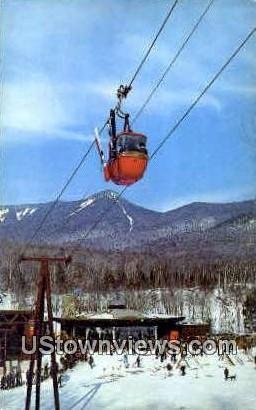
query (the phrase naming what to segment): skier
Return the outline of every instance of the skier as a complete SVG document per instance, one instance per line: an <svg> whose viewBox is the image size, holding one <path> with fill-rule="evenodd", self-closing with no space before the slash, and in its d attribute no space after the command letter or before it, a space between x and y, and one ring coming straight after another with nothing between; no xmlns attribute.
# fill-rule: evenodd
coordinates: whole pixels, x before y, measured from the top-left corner
<svg viewBox="0 0 256 410"><path fill-rule="evenodd" d="M12 387L16 387L16 376L14 372L12 372L11 375L11 379Z"/></svg>
<svg viewBox="0 0 256 410"><path fill-rule="evenodd" d="M95 365L94 360L92 355L90 355L89 358L88 362L91 368L92 370Z"/></svg>
<svg viewBox="0 0 256 410"><path fill-rule="evenodd" d="M12 375L8 374L6 376L6 386L7 390L11 388L11 376Z"/></svg>
<svg viewBox="0 0 256 410"><path fill-rule="evenodd" d="M15 378L13 373L12 370L10 374L9 373L9 378L10 382L9 380L10 385L10 389L13 389L11 388L15 387Z"/></svg>
<svg viewBox="0 0 256 410"><path fill-rule="evenodd" d="M171 364L169 363L167 363L166 367L168 375L169 377L171 374L171 372L173 368Z"/></svg>
<svg viewBox="0 0 256 410"><path fill-rule="evenodd" d="M225 380L227 380L229 376L229 372L228 368L225 368L224 370L224 374Z"/></svg>
<svg viewBox="0 0 256 410"><path fill-rule="evenodd" d="M160 357L160 361L161 363L165 361L164 360L168 359L167 358L167 354L165 349L164 352L161 353Z"/></svg>
<svg viewBox="0 0 256 410"><path fill-rule="evenodd" d="M141 367L141 359L139 355L138 355L136 359L135 365L136 364L138 368Z"/></svg>
<svg viewBox="0 0 256 410"><path fill-rule="evenodd" d="M20 368L19 368L16 373L16 386L22 386L22 373Z"/></svg>
<svg viewBox="0 0 256 410"><path fill-rule="evenodd" d="M18 372L17 370L14 374L14 387L18 387L19 385Z"/></svg>
<svg viewBox="0 0 256 410"><path fill-rule="evenodd" d="M128 356L127 352L124 353L124 358L123 359L125 368L128 368L129 367Z"/></svg>
<svg viewBox="0 0 256 410"><path fill-rule="evenodd" d="M184 376L185 376L186 372L185 373L186 366L185 365L181 365L180 367L181 375Z"/></svg>
<svg viewBox="0 0 256 410"><path fill-rule="evenodd" d="M49 376L49 366L47 362L44 367L44 371L43 376L44 380L48 378Z"/></svg>

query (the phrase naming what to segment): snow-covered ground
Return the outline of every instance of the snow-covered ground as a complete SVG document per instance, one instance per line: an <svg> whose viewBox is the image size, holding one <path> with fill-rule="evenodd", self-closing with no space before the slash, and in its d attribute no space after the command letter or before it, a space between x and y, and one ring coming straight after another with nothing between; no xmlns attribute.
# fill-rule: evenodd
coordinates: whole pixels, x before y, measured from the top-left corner
<svg viewBox="0 0 256 410"><path fill-rule="evenodd" d="M73 369L65 373L63 386L60 390L61 410L101 409L122 410L137 409L147 409L158 410L162 409L183 410L256 410L256 369L251 355L239 352L238 359L232 356L233 366L226 360L220 360L216 355L193 358L190 355L187 359L187 375L181 377L179 368L174 368L170 376L167 375L166 363L162 364L153 356L143 356L141 369L134 367L135 357L129 356L130 367L126 370L123 364L122 356L115 355L111 356L102 356L94 355L96 365L92 370L87 363L80 363ZM0 391L0 409L7 410L17 410L24 407L26 388L24 386L8 391ZM54 409L51 379L42 383L42 410L48 410ZM224 367L229 367L230 375L236 375L236 381L224 380L223 371Z"/></svg>

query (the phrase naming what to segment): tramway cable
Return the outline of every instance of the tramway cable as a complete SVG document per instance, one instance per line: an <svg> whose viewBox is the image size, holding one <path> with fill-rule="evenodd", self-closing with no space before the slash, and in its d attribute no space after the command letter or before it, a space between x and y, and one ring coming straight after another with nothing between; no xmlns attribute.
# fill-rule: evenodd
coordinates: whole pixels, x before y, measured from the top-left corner
<svg viewBox="0 0 256 410"><path fill-rule="evenodd" d="M40 223L29 240L28 243L29 244L33 241L42 228L45 222L53 210L68 187L80 168L84 164L86 159L91 151L95 143L93 140L88 149L78 164L72 172L70 176L57 196L55 200L51 204L49 207Z"/></svg>
<svg viewBox="0 0 256 410"><path fill-rule="evenodd" d="M131 88L133 83L135 79L139 73L142 67L146 61L149 55L157 40L164 28L169 19L178 3L178 0L175 0L166 16L159 29L154 39L150 45L141 62L138 67L129 83L128 88Z"/></svg>
<svg viewBox="0 0 256 410"><path fill-rule="evenodd" d="M186 118L201 99L211 87L227 67L237 55L240 51L256 32L256 26L255 28L251 30L244 40L242 42L230 56L228 59L217 72L214 76L208 83L203 90L195 99L188 109L185 112L182 116L170 130L157 147L152 153L150 158L151 160L155 157L158 152L166 142L177 129L180 125Z"/></svg>
<svg viewBox="0 0 256 410"><path fill-rule="evenodd" d="M150 93L141 107L135 115L132 121L132 124L134 124L142 113L148 104L159 87L162 83L169 72L177 60L181 53L188 43L193 35L197 30L199 26L202 21L215 0L211 0L208 4L188 35L175 55L171 60L167 67Z"/></svg>

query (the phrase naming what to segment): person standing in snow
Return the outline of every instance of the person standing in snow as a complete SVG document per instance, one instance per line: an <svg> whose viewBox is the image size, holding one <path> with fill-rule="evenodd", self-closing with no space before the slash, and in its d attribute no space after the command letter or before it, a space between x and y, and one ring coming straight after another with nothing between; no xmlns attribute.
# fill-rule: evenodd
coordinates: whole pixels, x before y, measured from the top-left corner
<svg viewBox="0 0 256 410"><path fill-rule="evenodd" d="M14 388L15 386L15 375L13 371L11 371L10 376L10 388Z"/></svg>
<svg viewBox="0 0 256 410"><path fill-rule="evenodd" d="M171 374L171 372L173 368L171 364L169 363L167 363L166 367L168 376L172 375Z"/></svg>
<svg viewBox="0 0 256 410"><path fill-rule="evenodd" d="M88 362L91 368L92 369L95 365L95 363L92 355L90 355L89 358Z"/></svg>
<svg viewBox="0 0 256 410"><path fill-rule="evenodd" d="M44 371L43 376L44 380L48 378L49 376L49 366L47 362L44 367Z"/></svg>
<svg viewBox="0 0 256 410"><path fill-rule="evenodd" d="M128 356L127 352L124 353L124 358L123 359L125 368L128 368L129 367Z"/></svg>
<svg viewBox="0 0 256 410"><path fill-rule="evenodd" d="M16 386L22 386L22 376L21 369L19 368L16 373Z"/></svg>
<svg viewBox="0 0 256 410"><path fill-rule="evenodd" d="M138 368L141 367L141 359L139 355L138 355L136 359L135 365L136 364Z"/></svg>
<svg viewBox="0 0 256 410"><path fill-rule="evenodd" d="M10 389L12 386L12 376L10 372L9 375L8 373L6 377L7 383L7 389Z"/></svg>
<svg viewBox="0 0 256 410"><path fill-rule="evenodd" d="M165 349L161 354L160 357L161 364L163 362L165 362L163 361L167 359L167 354Z"/></svg>
<svg viewBox="0 0 256 410"><path fill-rule="evenodd" d="M224 374L225 380L227 380L229 376L229 372L228 368L225 368L224 370Z"/></svg>
<svg viewBox="0 0 256 410"><path fill-rule="evenodd" d="M180 367L181 375L184 376L185 376L186 372L185 373L186 366L185 365L181 365Z"/></svg>

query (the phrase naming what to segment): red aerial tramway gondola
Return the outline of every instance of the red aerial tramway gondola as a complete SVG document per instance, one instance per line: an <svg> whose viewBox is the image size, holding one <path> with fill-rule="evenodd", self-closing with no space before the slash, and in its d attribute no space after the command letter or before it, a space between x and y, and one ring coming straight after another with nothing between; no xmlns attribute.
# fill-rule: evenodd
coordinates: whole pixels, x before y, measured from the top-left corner
<svg viewBox="0 0 256 410"><path fill-rule="evenodd" d="M129 123L129 114L123 113L120 107L122 98L126 97L128 87L119 86L118 93L119 103L115 109L111 109L108 123L110 140L109 145L109 154L107 162L104 161L104 157L97 135L96 137L96 141L98 149L104 169L104 176L106 181L111 181L116 184L121 185L130 185L136 182L142 178L146 169L148 161L148 155L146 146L147 140L146 136L141 133L133 132ZM123 131L117 133L116 126L116 116L124 120Z"/></svg>

